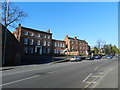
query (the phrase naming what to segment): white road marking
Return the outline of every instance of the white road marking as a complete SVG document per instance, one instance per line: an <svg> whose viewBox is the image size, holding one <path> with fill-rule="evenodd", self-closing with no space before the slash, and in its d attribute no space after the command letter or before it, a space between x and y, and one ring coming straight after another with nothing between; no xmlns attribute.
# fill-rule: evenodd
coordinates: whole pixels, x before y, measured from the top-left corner
<svg viewBox="0 0 120 90"><path fill-rule="evenodd" d="M41 76L40 75L37 75L30 77L18 80L7 83L0 85L1 86L3 86L15 83L23 81L37 77Z"/></svg>
<svg viewBox="0 0 120 90"><path fill-rule="evenodd" d="M97 67L93 70L97 70L99 68Z"/></svg>
<svg viewBox="0 0 120 90"><path fill-rule="evenodd" d="M94 77L103 77L101 76L91 76Z"/></svg>
<svg viewBox="0 0 120 90"><path fill-rule="evenodd" d="M93 74L91 73L82 81L84 82Z"/></svg>
<svg viewBox="0 0 120 90"><path fill-rule="evenodd" d="M85 82L88 83L97 83L95 82Z"/></svg>

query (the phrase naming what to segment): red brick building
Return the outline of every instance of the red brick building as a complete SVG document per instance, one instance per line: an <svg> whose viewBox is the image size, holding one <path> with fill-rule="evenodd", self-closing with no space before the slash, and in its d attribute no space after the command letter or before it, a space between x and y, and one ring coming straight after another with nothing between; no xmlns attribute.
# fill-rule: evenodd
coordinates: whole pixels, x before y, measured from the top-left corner
<svg viewBox="0 0 120 90"><path fill-rule="evenodd" d="M65 42L66 40L67 50L68 51L69 51L70 54L78 55L82 54L86 54L87 56L89 48L88 43L84 40L77 39L77 37L71 38L70 36L69 38L67 34L64 40ZM69 53L67 53L67 54L68 54Z"/></svg>
<svg viewBox="0 0 120 90"><path fill-rule="evenodd" d="M19 24L18 28L13 32L14 36L22 43L21 47L23 48L23 53L30 54L54 54L52 53L57 54L62 54L62 52L65 48L65 41L56 40L52 40L52 32L51 34L49 29L47 32L46 32L33 29L29 28L23 27Z"/></svg>
<svg viewBox="0 0 120 90"><path fill-rule="evenodd" d="M52 49L54 54L64 54L64 52L66 48L66 42L65 41L57 40L53 39L52 42L53 46L52 44Z"/></svg>

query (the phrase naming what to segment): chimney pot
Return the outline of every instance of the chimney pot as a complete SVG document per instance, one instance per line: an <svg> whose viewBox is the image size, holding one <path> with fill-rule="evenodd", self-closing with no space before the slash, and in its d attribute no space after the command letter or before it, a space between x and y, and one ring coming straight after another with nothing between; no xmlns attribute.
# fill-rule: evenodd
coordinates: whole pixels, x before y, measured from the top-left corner
<svg viewBox="0 0 120 90"><path fill-rule="evenodd" d="M77 39L76 35L74 38L75 39Z"/></svg>
<svg viewBox="0 0 120 90"><path fill-rule="evenodd" d="M68 35L65 36L68 37Z"/></svg>
<svg viewBox="0 0 120 90"><path fill-rule="evenodd" d="M21 24L19 22L18 27L21 27Z"/></svg>
<svg viewBox="0 0 120 90"><path fill-rule="evenodd" d="M48 29L47 32L50 33L50 29Z"/></svg>

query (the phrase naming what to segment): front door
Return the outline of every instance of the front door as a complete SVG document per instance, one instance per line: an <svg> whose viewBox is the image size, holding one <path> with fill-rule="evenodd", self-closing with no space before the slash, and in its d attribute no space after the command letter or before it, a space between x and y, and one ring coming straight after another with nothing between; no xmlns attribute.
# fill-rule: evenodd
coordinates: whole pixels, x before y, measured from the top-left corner
<svg viewBox="0 0 120 90"><path fill-rule="evenodd" d="M42 47L40 46L36 46L36 53L38 54L42 54Z"/></svg>

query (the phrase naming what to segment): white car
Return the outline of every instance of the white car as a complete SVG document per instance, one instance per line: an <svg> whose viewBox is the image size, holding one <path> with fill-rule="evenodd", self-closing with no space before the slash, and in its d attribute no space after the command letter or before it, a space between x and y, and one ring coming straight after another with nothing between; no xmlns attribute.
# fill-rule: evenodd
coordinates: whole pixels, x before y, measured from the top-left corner
<svg viewBox="0 0 120 90"><path fill-rule="evenodd" d="M71 57L70 60L72 62L77 61L81 61L81 58L79 57L74 56L76 57Z"/></svg>

